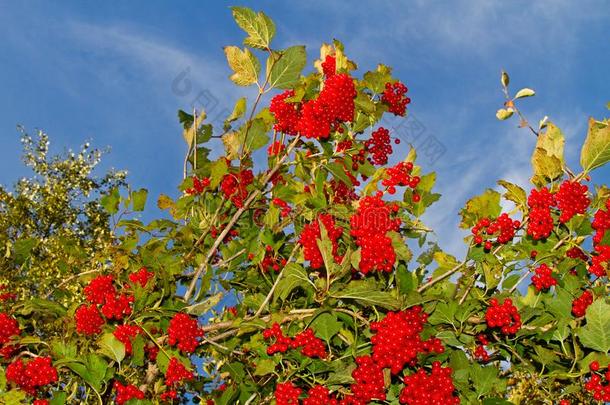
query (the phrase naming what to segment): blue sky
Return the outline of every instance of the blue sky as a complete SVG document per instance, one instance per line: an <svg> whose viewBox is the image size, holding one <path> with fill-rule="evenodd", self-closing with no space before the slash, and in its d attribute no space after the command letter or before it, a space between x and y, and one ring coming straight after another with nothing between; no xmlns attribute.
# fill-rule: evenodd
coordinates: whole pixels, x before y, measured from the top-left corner
<svg viewBox="0 0 610 405"><path fill-rule="evenodd" d="M610 115L605 106L610 99L610 8L605 1L421 1L357 1L243 2L89 1L46 2L33 0L0 4L0 183L7 184L26 173L19 165L20 145L16 125L21 124L31 131L39 127L50 134L54 151L75 147L88 140L98 147L112 146L112 153L105 158L105 166L129 170L132 185L149 188L154 201L160 192L172 194L180 178L185 149L175 111L192 108L193 102L207 105L213 115L230 108L242 90L230 85L222 45L239 44L244 36L232 21L228 5L246 5L263 10L277 22L276 47L307 44L312 62L321 43L337 38L345 42L347 55L359 62L362 72L381 62L391 65L409 88L412 116L425 127L425 136L440 140L447 152L436 162L421 160L426 169L438 171L438 189L444 196L428 215L428 222L441 231L437 234L444 247L459 253L461 244L457 213L468 197L504 178L527 186L529 174L529 157L535 141L532 135L516 127L516 121L498 122L494 116L502 101L498 75L502 68L510 73L513 90L528 86L537 90L536 97L523 101L524 110L533 123L547 114L567 135L567 159L575 169L589 116L600 118ZM171 87L181 73L187 75L192 87L180 93ZM595 183L608 183L610 170L594 172ZM405 143L394 153L399 156L408 152Z"/></svg>

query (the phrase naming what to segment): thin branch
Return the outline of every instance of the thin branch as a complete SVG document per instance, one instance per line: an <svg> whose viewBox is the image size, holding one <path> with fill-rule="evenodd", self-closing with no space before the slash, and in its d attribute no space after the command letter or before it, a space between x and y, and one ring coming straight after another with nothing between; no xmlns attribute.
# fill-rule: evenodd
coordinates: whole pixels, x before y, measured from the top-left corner
<svg viewBox="0 0 610 405"><path fill-rule="evenodd" d="M258 317L262 313L264 309L271 299L280 280L287 266L291 261L294 256L300 245L297 241L286 263L282 270L278 275L276 279L269 292L254 315L254 317Z"/></svg>
<svg viewBox="0 0 610 405"><path fill-rule="evenodd" d="M416 291L420 293L431 287L435 285L439 282L445 279L455 273L462 267L466 264L467 260L468 259L464 259L464 261L463 261L448 271L432 279L418 288Z"/></svg>

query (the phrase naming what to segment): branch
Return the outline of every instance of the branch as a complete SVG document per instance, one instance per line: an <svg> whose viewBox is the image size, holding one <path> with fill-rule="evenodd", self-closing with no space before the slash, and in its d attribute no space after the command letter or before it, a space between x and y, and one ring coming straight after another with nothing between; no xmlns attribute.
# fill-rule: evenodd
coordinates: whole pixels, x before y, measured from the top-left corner
<svg viewBox="0 0 610 405"><path fill-rule="evenodd" d="M431 287L455 273L462 267L466 264L467 260L468 259L464 259L464 261L463 261L450 270L432 279L418 288L416 291L420 293L427 289Z"/></svg>
<svg viewBox="0 0 610 405"><path fill-rule="evenodd" d="M231 229L244 212L248 210L253 201L262 193L261 189L258 189L252 192L241 208L238 209L220 234L208 252L205 259L196 270L193 278L183 298L184 302L188 302L192 295L196 287L197 281L205 269L218 248ZM301 138L298 134L288 147L284 155L272 169L268 172L263 181L261 187L265 187L271 179L280 168Z"/></svg>
<svg viewBox="0 0 610 405"><path fill-rule="evenodd" d="M300 246L298 242L296 242L294 247L285 265L282 269L271 288L269 292L254 315L254 317L258 317L263 311L266 306L269 302L282 276L284 271L296 252L299 246Z"/></svg>

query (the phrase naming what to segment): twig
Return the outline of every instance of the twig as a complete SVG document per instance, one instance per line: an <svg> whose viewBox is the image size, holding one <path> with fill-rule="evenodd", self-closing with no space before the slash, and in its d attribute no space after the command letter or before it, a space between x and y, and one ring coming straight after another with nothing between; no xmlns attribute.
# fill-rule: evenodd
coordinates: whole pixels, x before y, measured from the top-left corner
<svg viewBox="0 0 610 405"><path fill-rule="evenodd" d="M269 292L254 315L254 317L258 317L263 311L266 306L269 302L285 270L287 266L291 261L294 256L300 245L297 241L286 263L282 270L278 275L276 279Z"/></svg>
<svg viewBox="0 0 610 405"><path fill-rule="evenodd" d="M467 259L463 259L465 260L463 261L454 267L450 270L432 279L418 288L416 291L420 293L427 289L431 287L450 276L456 272L467 263Z"/></svg>
<svg viewBox="0 0 610 405"><path fill-rule="evenodd" d="M87 271L71 276L67 278L58 285L50 292L45 296L45 300L46 299L55 291L74 279L84 275L90 274L102 271L104 269L94 269L96 270L91 270Z"/></svg>

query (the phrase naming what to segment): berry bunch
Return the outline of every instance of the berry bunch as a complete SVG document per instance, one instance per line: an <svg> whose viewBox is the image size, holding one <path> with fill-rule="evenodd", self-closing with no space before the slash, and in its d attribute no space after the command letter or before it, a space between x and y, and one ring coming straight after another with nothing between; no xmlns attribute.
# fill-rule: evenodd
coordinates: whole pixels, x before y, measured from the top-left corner
<svg viewBox="0 0 610 405"><path fill-rule="evenodd" d="M591 376L585 385L585 389L593 394L593 399L597 401L602 401L606 403L610 402L610 366L605 373L600 372L600 366L598 361L594 361L590 363L589 368L591 372Z"/></svg>
<svg viewBox="0 0 610 405"><path fill-rule="evenodd" d="M267 153L269 157L277 156L278 155L282 153L285 149L286 148L284 144L280 141L276 141L272 143L271 143L267 149Z"/></svg>
<svg viewBox="0 0 610 405"><path fill-rule="evenodd" d="M221 182L220 187L226 199L230 199L233 204L238 208L243 207L243 204L248 195L247 187L252 183L254 178L252 170L243 170L235 174L231 173L224 176Z"/></svg>
<svg viewBox="0 0 610 405"><path fill-rule="evenodd" d="M272 203L276 206L280 208L281 208L281 217L285 217L289 215L291 211L291 207L289 206L287 202L279 198L273 198Z"/></svg>
<svg viewBox="0 0 610 405"><path fill-rule="evenodd" d="M354 81L348 74L342 73L332 75L326 78L324 85L317 102L323 104L329 116L332 123L339 122L351 122L354 117L354 110L355 106L354 99L356 96L356 91Z"/></svg>
<svg viewBox="0 0 610 405"><path fill-rule="evenodd" d="M105 322L100 313L96 305L92 304L90 305L83 305L78 308L75 313L76 328L77 332L89 336L96 335L101 333L101 328Z"/></svg>
<svg viewBox="0 0 610 405"><path fill-rule="evenodd" d="M272 249L267 249L267 253L261 262L262 269L265 273L271 270L278 272L281 270L280 265L285 266L287 262L284 258L279 259L271 254ZM267 248L271 248L271 246L267 246Z"/></svg>
<svg viewBox="0 0 610 405"><path fill-rule="evenodd" d="M116 290L114 286L114 277L111 275L100 275L92 280L83 290L87 300L91 303L101 305L105 303L107 296L111 296L116 294Z"/></svg>
<svg viewBox="0 0 610 405"><path fill-rule="evenodd" d="M590 200L587 195L588 191L588 187L566 179L561 185L555 196L556 203L561 213L560 214L559 220L562 224L568 221L575 215L585 213L591 201Z"/></svg>
<svg viewBox="0 0 610 405"><path fill-rule="evenodd" d="M321 64L322 70L324 75L327 77L333 76L336 72L336 58L330 55L326 55L325 59Z"/></svg>
<svg viewBox="0 0 610 405"><path fill-rule="evenodd" d="M343 229L335 224L334 218L328 214L319 214L317 219L311 223L304 226L299 238L299 242L303 247L305 260L310 261L310 266L314 269L318 269L324 266L323 258L316 240L321 239L320 221L326 230L329 239L332 245L332 253L335 261L340 262L342 258L338 254L338 241L343 233Z"/></svg>
<svg viewBox="0 0 610 405"><path fill-rule="evenodd" d="M275 394L276 405L299 405L299 397L302 391L301 389L297 387L291 382L286 382L284 383L279 383L276 385Z"/></svg>
<svg viewBox="0 0 610 405"><path fill-rule="evenodd" d="M591 257L591 264L589 267L589 272L597 277L603 277L607 275L607 265L610 261L610 246L602 245L596 245L595 250L597 254Z"/></svg>
<svg viewBox="0 0 610 405"><path fill-rule="evenodd" d="M398 231L401 223L400 219L391 219L391 213L397 211L398 206L394 205L389 205L381 199L381 191L374 196L366 196L361 199L356 212L350 219L350 234L356 239L355 243L361 248L361 257L359 265L359 269L362 273L367 274L372 271L377 271L388 272L392 271L396 259L396 255L392 243L392 239L386 234L390 231Z"/></svg>
<svg viewBox="0 0 610 405"><path fill-rule="evenodd" d="M405 186L414 189L416 188L420 181L420 176L411 176L413 166L413 162L401 162L394 166L387 168L385 172L385 177L382 181L382 185L386 187L389 194L393 194L396 192L395 187L398 186Z"/></svg>
<svg viewBox="0 0 610 405"><path fill-rule="evenodd" d="M11 341L11 337L18 336L22 333L21 332L18 321L17 320L5 313L0 313L0 356L6 358L10 357L15 349L14 345L7 344Z"/></svg>
<svg viewBox="0 0 610 405"><path fill-rule="evenodd" d="M190 371L183 365L181 361L174 357L172 357L169 362L165 376L165 382L166 386L170 387L175 386L179 384L184 381L192 380L194 378L194 374Z"/></svg>
<svg viewBox="0 0 610 405"><path fill-rule="evenodd" d="M114 337L125 345L125 355L131 355L133 349L132 344L132 340L138 335L143 333L143 330L139 326L133 325L118 325L113 332Z"/></svg>
<svg viewBox="0 0 610 405"><path fill-rule="evenodd" d="M117 295L107 295L105 304L101 306L101 311L104 316L109 320L115 319L116 320L122 320L125 316L129 316L132 311L131 305L134 301L134 297L122 294Z"/></svg>
<svg viewBox="0 0 610 405"><path fill-rule="evenodd" d="M22 390L34 396L36 392L40 387L57 382L58 378L57 370L53 367L51 357L37 357L24 364L21 358L6 366L6 380L15 384Z"/></svg>
<svg viewBox="0 0 610 405"><path fill-rule="evenodd" d="M506 335L515 335L521 326L521 319L517 309L512 303L512 300L508 298L504 300L503 304L500 305L497 299L493 298L490 301L490 305L487 310L485 316L488 328L500 328L501 332Z"/></svg>
<svg viewBox="0 0 610 405"><path fill-rule="evenodd" d="M176 313L169 323L168 332L168 342L170 346L177 346L180 351L189 354L194 352L199 343L199 341L204 334L203 330L199 326L197 320L192 318L185 313Z"/></svg>
<svg viewBox="0 0 610 405"><path fill-rule="evenodd" d="M429 375L422 367L415 373L404 378L405 387L401 391L399 398L400 403L410 405L459 404L460 400L455 394L455 387L451 375L453 370L448 367L441 367L440 362L436 361L432 363L432 369Z"/></svg>
<svg viewBox="0 0 610 405"><path fill-rule="evenodd" d="M497 235L495 242L501 244L505 244L509 242L513 239L515 232L521 225L520 221L511 219L506 213L502 213L499 217L492 221L487 218L481 219L472 229L472 233L474 236L474 242L479 245L484 241L481 231L482 232L487 235L493 236ZM491 250L492 240L487 240L485 244L485 250Z"/></svg>
<svg viewBox="0 0 610 405"><path fill-rule="evenodd" d="M16 295L17 294L6 291L8 292L1 292L7 290L7 286L5 285L1 285L0 288L0 303L5 301L12 300L16 299Z"/></svg>
<svg viewBox="0 0 610 405"><path fill-rule="evenodd" d="M572 247L566 251L566 256L573 259L579 259L585 262L589 261L588 260L588 256L578 247Z"/></svg>
<svg viewBox="0 0 610 405"><path fill-rule="evenodd" d="M365 145L366 151L372 155L368 158L371 163L375 165L385 165L388 161L388 157L393 151L391 144L389 132L386 128L381 127L371 133L371 138L365 141Z"/></svg>
<svg viewBox="0 0 610 405"><path fill-rule="evenodd" d="M605 236L606 230L610 229L610 199L605 202L606 210L601 209L596 212L594 216L592 223L592 227L596 232L593 238L594 245L600 244Z"/></svg>
<svg viewBox="0 0 610 405"><path fill-rule="evenodd" d="M382 101L388 105L389 112L395 115L400 116L404 116L406 111L406 106L411 102L410 98L405 96L408 90L408 89L403 83L399 82L385 84L385 89L382 95Z"/></svg>
<svg viewBox="0 0 610 405"><path fill-rule="evenodd" d="M210 185L210 178L203 178L201 179L196 176L193 176L192 179L193 183L193 187L189 188L188 188L184 191L189 195L196 195L201 194L204 190L204 189Z"/></svg>
<svg viewBox="0 0 610 405"><path fill-rule="evenodd" d="M370 328L375 334L371 337L372 349L373 353L372 358L381 368L390 368L392 374L397 374L402 371L405 365L414 365L418 354L430 352L442 353L444 349L440 340L433 338L427 341L423 341L420 336L424 325L427 321L427 314L423 312L421 306L415 306L407 310L395 312L388 312L382 321L371 323Z"/></svg>
<svg viewBox="0 0 610 405"><path fill-rule="evenodd" d="M541 264L540 266L535 269L535 275L532 276L531 280L537 291L546 290L557 284L557 280L553 277L552 273L552 269L545 264Z"/></svg>
<svg viewBox="0 0 610 405"><path fill-rule="evenodd" d="M116 391L116 398L115 400L118 405L122 405L131 400L132 399L145 399L145 393L141 391L134 385L124 385L117 381L114 382L114 387Z"/></svg>
<svg viewBox="0 0 610 405"><path fill-rule="evenodd" d="M351 385L351 390L355 398L363 403L367 403L373 400L385 401L386 397L383 370L383 368L375 362L371 356L360 356L355 359L357 367L352 373L352 376L355 381L355 383Z"/></svg>
<svg viewBox="0 0 610 405"><path fill-rule="evenodd" d="M133 273L129 275L129 280L134 284L138 284L143 288L145 288L149 280L153 278L154 277L154 273L148 271L146 267L141 267L138 271Z"/></svg>
<svg viewBox="0 0 610 405"><path fill-rule="evenodd" d="M332 396L327 388L321 385L316 385L308 390L307 394L308 396L303 400L302 405L339 405L339 401Z"/></svg>
<svg viewBox="0 0 610 405"><path fill-rule="evenodd" d="M330 181L330 186L331 192L330 199L332 203L337 204L348 204L359 198L353 186L348 186L344 181L334 179Z"/></svg>
<svg viewBox="0 0 610 405"><path fill-rule="evenodd" d="M269 110L274 116L275 120L274 129L279 132L285 133L290 135L294 135L298 134L297 127L299 120L298 104L287 102L286 99L295 96L294 90L287 90L282 93L273 97L271 100Z"/></svg>
<svg viewBox="0 0 610 405"><path fill-rule="evenodd" d="M592 293L588 290L586 290L577 298L573 300L572 305L572 314L577 317L582 317L586 315L586 310L593 302L593 297Z"/></svg>
<svg viewBox="0 0 610 405"><path fill-rule="evenodd" d="M474 353L474 357L478 360L482 362L487 362L489 359L489 354L485 348L485 344L486 345L490 344L486 336L482 334L478 334L476 338L479 343L476 347Z"/></svg>
<svg viewBox="0 0 610 405"><path fill-rule="evenodd" d="M527 234L535 240L545 239L549 236L553 228L553 220L551 214L551 207L555 205L555 196L545 187L540 190L533 189L530 194L527 201L529 208L530 206L529 218L530 220L527 227Z"/></svg>
<svg viewBox="0 0 610 405"><path fill-rule="evenodd" d="M274 323L271 328L269 328L263 331L263 335L264 339L269 340L273 338L276 341L267 348L267 354L272 355L276 353L284 353L288 351L288 349L296 349L301 348L301 352L304 356L312 358L318 357L323 358L327 357L326 347L323 341L315 336L314 332L310 329L306 329L298 334L293 338L284 335L278 323Z"/></svg>

